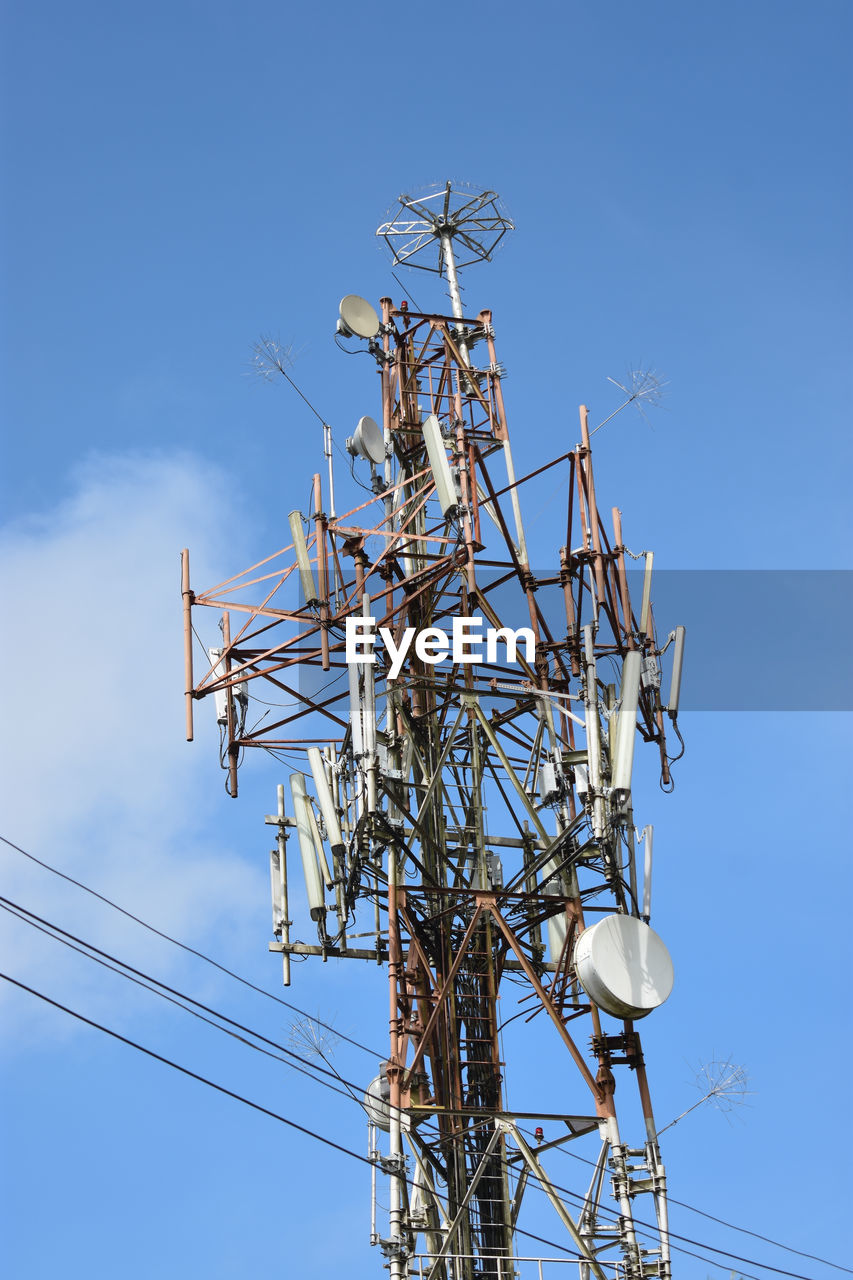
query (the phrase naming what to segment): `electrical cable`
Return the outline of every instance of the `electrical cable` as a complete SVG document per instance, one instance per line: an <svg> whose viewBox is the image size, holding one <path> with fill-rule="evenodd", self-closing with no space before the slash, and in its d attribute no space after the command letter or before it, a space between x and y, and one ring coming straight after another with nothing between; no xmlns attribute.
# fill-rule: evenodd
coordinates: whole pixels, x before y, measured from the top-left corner
<svg viewBox="0 0 853 1280"><path fill-rule="evenodd" d="M0 977L69 1015L197 1081L206 1085L288 1126L368 1165L374 1164L371 1160L317 1133L201 1075L95 1021L0 971ZM719 1249L712 1245L670 1232L666 1233L670 1240L677 1239L725 1256L736 1261L741 1261L796 1280L814 1280L814 1278L778 1268ZM575 1257L571 1250L556 1242L515 1227L517 1233ZM724 1265L673 1244L675 1250L716 1266ZM583 1203L583 1197L552 1182L553 1189ZM744 1280L760 1280L760 1278L741 1271ZM414 1184L408 1179L409 1186Z"/></svg>
<svg viewBox="0 0 853 1280"><path fill-rule="evenodd" d="M668 1203L687 1209L720 1225L755 1238L783 1250L849 1274L853 1274L853 1269L812 1254L802 1251L756 1232L729 1222L689 1204L668 1196Z"/></svg>
<svg viewBox="0 0 853 1280"><path fill-rule="evenodd" d="M330 1024L290 1002L268 991L233 971L204 953L160 930L100 893L25 850L1 834L0 841L51 873L81 889L155 935L210 965L239 983L302 1016L311 1019L319 1025L332 1032L340 1039L367 1053L374 1058L383 1059L383 1054L344 1034Z"/></svg>
<svg viewBox="0 0 853 1280"><path fill-rule="evenodd" d="M366 348L350 349L344 346L336 333L333 338L337 347L346 354L351 355L363 354L372 357L372 352Z"/></svg>
<svg viewBox="0 0 853 1280"><path fill-rule="evenodd" d="M31 987L0 971L1 978L88 1025L201 1083L254 1109L322 1143L367 1165L372 1165L372 1161L332 1140L273 1111L195 1072L64 1005Z"/></svg>
<svg viewBox="0 0 853 1280"><path fill-rule="evenodd" d="M366 1086L348 1080L340 1074L325 1054L317 1051L327 1065L327 1070L311 1062L302 1055L271 1039L120 959L5 897L0 894L0 908L54 940L172 1004L248 1047L288 1066L342 1097L353 1101L365 1111L361 1097L366 1091ZM282 1051L287 1057L265 1050L212 1019L217 1018L262 1042ZM343 1091L316 1075L334 1076L344 1087ZM198 1009L213 1016L206 1018ZM318 1020L306 1014L312 1022ZM304 1065L298 1066L290 1058Z"/></svg>
<svg viewBox="0 0 853 1280"><path fill-rule="evenodd" d="M244 1096L138 1043L68 1007L5 973L0 972L0 977L10 983L93 1028L198 1082L203 1084L317 1141L370 1167L374 1167L374 1163L368 1158ZM555 1249L570 1256L577 1256L576 1252L568 1249L564 1245L516 1227L515 1231L519 1234ZM713 1265L721 1265L700 1255L689 1254ZM761 1280L742 1272L745 1280ZM797 1277L797 1280L812 1280L808 1277ZM406 1179L409 1186L413 1185L412 1180ZM792 1277L795 1273L781 1272ZM680 1252L691 1253L680 1248Z"/></svg>
<svg viewBox="0 0 853 1280"><path fill-rule="evenodd" d="M369 1167L375 1167L372 1160L258 1103L182 1065L78 1012L5 973L0 970L0 978L91 1027L198 1082L275 1120ZM519 1233L542 1242L563 1252L570 1252L561 1245L526 1232ZM406 1179L409 1185L414 1186L412 1180Z"/></svg>
<svg viewBox="0 0 853 1280"><path fill-rule="evenodd" d="M667 1227L666 1237L673 1249L717 1266L729 1265L692 1252L684 1247L685 1243L719 1254L732 1261L743 1262L794 1280L815 1280L815 1277L807 1276L774 1266L756 1259L747 1258L716 1246L708 1242L698 1241L675 1232ZM635 1234L653 1239L658 1237L659 1229L655 1225L632 1216L631 1224ZM560 1193L581 1206L585 1204L585 1197L549 1179L552 1190ZM610 1218L616 1223L620 1220L620 1212L598 1205L598 1212ZM739 1273L743 1280L761 1280L761 1279L739 1269ZM532 1187L547 1195L545 1187L535 1181ZM682 1241L680 1245L673 1244L675 1240ZM838 1264L828 1263L827 1265L835 1266Z"/></svg>
<svg viewBox="0 0 853 1280"><path fill-rule="evenodd" d="M853 1275L853 1269L813 1254L802 1251L747 1228L735 1224L711 1214L685 1202L676 1199L667 1193L667 1202L695 1213L730 1229L750 1236L788 1252L839 1270ZM557 1151L591 1167L595 1167L595 1162L573 1152L564 1147L556 1147Z"/></svg>
<svg viewBox="0 0 853 1280"><path fill-rule="evenodd" d="M379 500L373 489L366 485L355 475L354 468L354 457L350 457L349 462L349 468L352 478L356 484L373 497L374 501Z"/></svg>
<svg viewBox="0 0 853 1280"><path fill-rule="evenodd" d="M5 973L0 970L0 978L93 1028L196 1081L277 1121L335 1150L371 1167L375 1167L372 1160L258 1103L198 1073L72 1009ZM516 1228L518 1233L572 1256L577 1255L561 1244ZM746 1280L759 1280L759 1277L746 1277ZM405 1179L410 1186L414 1185L411 1180Z"/></svg>
<svg viewBox="0 0 853 1280"><path fill-rule="evenodd" d="M279 362L276 366L277 369L298 394L324 427L328 424L326 421L294 380L293 380Z"/></svg>
<svg viewBox="0 0 853 1280"><path fill-rule="evenodd" d="M391 271L391 274L400 287L419 312L423 314L422 309L409 291L394 271Z"/></svg>
<svg viewBox="0 0 853 1280"><path fill-rule="evenodd" d="M818 1256L803 1252L767 1237L732 1224L696 1209L667 1195L667 1203L690 1209L707 1217L720 1224L753 1236L785 1251L842 1271L853 1274L849 1268ZM777 1268L758 1260L746 1258L702 1241L697 1241L669 1230L666 1235L671 1239L678 1239L721 1254L736 1261L742 1261L799 1280L815 1280L789 1271ZM556 1190L582 1203L584 1198L571 1190L552 1181L551 1185ZM561 1146L555 1149L591 1167L596 1167L596 1163L567 1150ZM599 1206L599 1211L618 1219L618 1212ZM641 1227L646 1226L654 1228L653 1224L634 1218L633 1223ZM528 1130L521 1130L531 1136L535 1136Z"/></svg>
<svg viewBox="0 0 853 1280"><path fill-rule="evenodd" d="M0 840L7 845L39 865L87 892L130 918L158 936L189 952L206 961L229 976L257 991L261 994L265 995L295 1012L314 1021L355 1046L375 1056L378 1056L375 1050L371 1050L358 1042L344 1036L329 1024L284 1000L271 994L258 987L247 980L229 970L204 954L180 942L143 921L115 903L101 895L87 886L69 876L32 855L0 834ZM150 975L135 969L111 955L78 938L50 922L46 921L24 908L19 907L8 899L4 898L0 898L0 904L6 903L10 906L26 913L24 917L19 916L19 918L26 918L26 916L32 916L42 924L63 934L84 946L89 948L108 958L124 968L130 970L142 978L144 978L167 991L171 992L173 996L177 996L194 1004L217 1017L232 1024L232 1025L265 1042L272 1045L276 1048L281 1049L290 1057L297 1059L308 1067L309 1071L307 1072L302 1068L295 1068L308 1075L310 1071L316 1071L324 1075L333 1075L349 1089L358 1089L362 1087L346 1080L341 1076L332 1067L331 1071L327 1071L315 1064L310 1063L299 1055L274 1041L268 1039L237 1022L199 1002L181 992L177 991L173 988L169 987ZM690 1205L668 1197L670 1203L678 1205L698 1213L717 1223L748 1234L792 1253L805 1257L823 1264L845 1272L849 1274L853 1274L853 1270L815 1255L804 1253L791 1247L779 1244L768 1237L762 1235L745 1228L740 1228L733 1224L709 1214ZM675 1233L669 1232L670 1237L681 1240L701 1248L710 1248L713 1252L717 1252L736 1261L740 1261L745 1262L750 1265L755 1265L767 1270L783 1275L795 1278L795 1280L812 1280L812 1277L803 1277L795 1273L770 1266L770 1265L751 1259L745 1258L725 1250L715 1248L715 1246L709 1245L700 1241L696 1241L689 1237L677 1235ZM557 1148L565 1154L588 1165L594 1166L594 1162L588 1160L572 1152L567 1151L562 1148ZM555 1189L568 1196L574 1199L583 1199L570 1189L554 1184ZM352 1097L352 1094L344 1094L326 1081L318 1080L316 1076L312 1076L317 1082L329 1088L343 1096L347 1096ZM56 1005L65 1011L70 1013L74 1016L83 1016L77 1015L71 1010L66 1009L63 1005ZM37 992L32 992L51 1003L56 1004L55 1002ZM107 1031L108 1034L118 1034L109 1031L109 1029L101 1027L97 1024L91 1023L100 1029ZM643 1223L637 1220L640 1226L652 1226L652 1224ZM244 1043L249 1043L242 1040L242 1037L236 1036L236 1038ZM229 1034L234 1034L229 1032L228 1033L226 1028L219 1028ZM63 941L63 938L56 937L56 941ZM249 1045L248 1047L254 1048L258 1048L258 1046ZM120 973L120 976L129 976L126 974ZM193 1013L193 1010L187 1009L187 1012ZM267 1056L277 1057L277 1055L271 1054ZM31 991L31 988L25 987L24 989ZM161 994L160 992L154 991L154 994ZM3 978L8 975L0 974ZM258 1049L262 1053L267 1051ZM283 1059L276 1059L280 1061L286 1061ZM94 955L88 957L94 959ZM26 920L27 924L32 921ZM77 946L72 949L78 950ZM15 985L24 986L19 983ZM143 1049L144 1053L149 1051ZM40 931L45 932L44 928ZM147 989L152 990L151 986ZM174 999L170 1002L175 1003ZM134 1042L126 1041L131 1044ZM204 1081L206 1084L211 1082ZM84 1018L83 1021L89 1021ZM157 1056L155 1053L151 1056ZM134 1045L134 1047L142 1047ZM108 968L112 966L107 965ZM183 1070L183 1068L177 1068ZM702 1259L708 1261L708 1259Z"/></svg>
<svg viewBox="0 0 853 1280"><path fill-rule="evenodd" d="M341 1096L361 1102L354 1090L364 1091L364 1087L345 1080L329 1062L329 1071L312 1063L302 1055L244 1025L127 963L4 897L0 897L0 908L54 940L172 1004L252 1049L288 1066ZM249 1041L212 1019L219 1019L262 1042L282 1051L288 1057L283 1057ZM346 1092L317 1077L316 1073L333 1076L345 1086ZM212 1018L196 1011L203 1010Z"/></svg>
<svg viewBox="0 0 853 1280"><path fill-rule="evenodd" d="M572 1258L581 1259L581 1255L561 1244L515 1226L513 1229L514 1233L528 1238L556 1249ZM676 1251L700 1260L712 1266L719 1267L726 1265L686 1249L673 1246ZM761 1280L761 1278L741 1271L737 1280ZM613 1262L604 1262L600 1265L613 1266ZM811 1278L803 1278L803 1280L811 1280Z"/></svg>

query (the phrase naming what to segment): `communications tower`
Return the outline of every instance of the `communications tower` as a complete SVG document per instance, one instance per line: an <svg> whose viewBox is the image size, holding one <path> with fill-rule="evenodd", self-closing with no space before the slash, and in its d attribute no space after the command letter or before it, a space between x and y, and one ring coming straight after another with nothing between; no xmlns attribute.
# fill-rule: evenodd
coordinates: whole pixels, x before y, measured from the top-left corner
<svg viewBox="0 0 853 1280"><path fill-rule="evenodd" d="M619 510L604 518L595 489L587 409L580 406L578 444L525 476L516 476L491 311L464 312L457 273L468 263L486 259L511 225L494 194L447 184L400 203L379 231L397 262L440 274L449 285L450 314L348 295L340 305L338 344L372 353L381 378L375 418L361 417L346 446L367 493L354 511L336 512L330 427L324 430L325 463L313 478L313 509L289 513L290 544L210 590L192 592L187 551L183 556L188 738L196 699L214 698L230 792L237 795L238 763L249 747L303 752L304 763L279 788L271 869L275 942L289 984L291 956L342 957L386 966L388 982L389 1051L365 1097L374 1170L371 1238L393 1280L501 1280L538 1275L623 1280L671 1276L665 1177L637 1022L665 1001L673 982L669 953L651 926L652 829L635 827L632 770L636 739L655 745L663 786L671 783L666 728L676 728L684 630L657 637L651 600L652 555L644 551L640 606L632 602ZM551 1078L560 1077L563 1108L545 1115L513 1095L512 1062L502 1061L502 1028L520 995L523 1014L552 1024ZM557 464L568 471L567 512L545 571L530 562L523 512L526 483ZM545 1196L553 1208L563 1263L545 1262L523 1231L529 1204ZM221 610L222 639L199 678L192 673L192 610ZM274 687L283 713L262 728L246 729L247 692L261 680ZM550 1160L559 1145L591 1162L578 1192L567 1189L566 1161L555 1176ZM293 941L296 910L317 940ZM672 646L668 696L662 696L662 653ZM553 417L561 415L565 392L553 376Z"/></svg>

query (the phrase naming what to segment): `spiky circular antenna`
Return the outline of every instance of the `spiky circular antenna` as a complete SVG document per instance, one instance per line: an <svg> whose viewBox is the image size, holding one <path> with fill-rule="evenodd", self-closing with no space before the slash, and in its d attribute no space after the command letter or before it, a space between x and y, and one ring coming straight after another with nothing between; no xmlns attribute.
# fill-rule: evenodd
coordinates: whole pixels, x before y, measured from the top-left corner
<svg viewBox="0 0 853 1280"><path fill-rule="evenodd" d="M652 368L641 369L629 369L624 383L612 378L608 377L608 381L620 388L628 398L628 402L644 403L652 407L661 403L668 381Z"/></svg>
<svg viewBox="0 0 853 1280"><path fill-rule="evenodd" d="M273 379L277 374L286 374L286 370L293 367L295 360L292 344L283 345L279 340L264 335L252 346L251 372L268 381Z"/></svg>
<svg viewBox="0 0 853 1280"><path fill-rule="evenodd" d="M619 388L626 397L624 401L590 432L590 437L599 430L630 404L635 404L642 417L648 422L643 406L652 407L659 405L663 397L668 381L651 368L645 370L641 369L628 370L624 383L608 376L607 381Z"/></svg>
<svg viewBox="0 0 853 1280"><path fill-rule="evenodd" d="M334 1050L339 1038L332 1028L309 1016L305 1016L292 1023L290 1029L290 1046L300 1052L326 1060Z"/></svg>
<svg viewBox="0 0 853 1280"><path fill-rule="evenodd" d="M721 1112L726 1113L743 1104L751 1092L748 1088L748 1075L745 1067L732 1062L731 1057L724 1060L714 1059L699 1066L695 1074L695 1085L703 1094L701 1101L709 1101Z"/></svg>
<svg viewBox="0 0 853 1280"><path fill-rule="evenodd" d="M725 1114L744 1104L751 1091L747 1088L748 1078L746 1068L732 1062L731 1057L724 1060L713 1059L706 1063L701 1063L694 1073L694 1083L702 1094L700 1098L674 1119L657 1131L659 1136L686 1116L708 1102Z"/></svg>
<svg viewBox="0 0 853 1280"><path fill-rule="evenodd" d="M445 274L448 238L453 242L456 269L479 261L489 261L506 232L514 229L514 224L501 207L499 198L495 192L449 181L427 188L416 196L401 193L375 234L386 242L394 263Z"/></svg>

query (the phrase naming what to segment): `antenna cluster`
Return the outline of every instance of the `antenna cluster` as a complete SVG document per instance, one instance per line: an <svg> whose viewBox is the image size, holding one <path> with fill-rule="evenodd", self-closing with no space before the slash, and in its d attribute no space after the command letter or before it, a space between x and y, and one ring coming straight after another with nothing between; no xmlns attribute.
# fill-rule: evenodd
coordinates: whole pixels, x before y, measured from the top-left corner
<svg viewBox="0 0 853 1280"><path fill-rule="evenodd" d="M516 477L491 312L464 312L457 269L490 256L511 225L493 193L446 185L415 198L404 196L379 231L396 261L441 273L450 285L450 315L347 294L340 304L336 338L369 345L381 375L375 417L362 416L345 444L354 464L370 467L371 487L345 515L325 507L321 473L314 475L312 510L290 512L288 546L217 586L193 594L184 552L183 593L186 636L194 609L223 612L223 644L199 678L187 644L188 734L195 702L212 695L224 716L225 760L234 793L239 760L252 748L304 756L278 788L270 858L274 941L288 984L292 957L343 958L386 967L389 1049L364 1097L374 1175L370 1237L393 1280L509 1280L544 1273L516 1244L534 1187L551 1201L582 1280L633 1280L671 1276L665 1175L638 1023L665 1002L674 984L670 954L651 926L652 826L637 829L634 760L638 739L657 753L663 786L672 783L667 731L677 725L685 629L658 641L652 600L653 556L645 552L641 604L632 602L620 512L602 516L594 477L588 411L580 406L578 444L529 476ZM531 565L523 517L536 474L567 465L566 518L549 565ZM526 1080L521 1098L509 1070L535 1014L550 1028L563 1110L557 1114L542 1081ZM571 1204L548 1175L548 1148L568 1144L590 1153L596 1174ZM261 683L274 686L282 712L247 732L237 704ZM631 1091L637 1100L620 1118L616 1100ZM658 1223L652 1239L638 1229L635 1216ZM633 387L628 401L651 400L647 384ZM670 692L661 695L672 647Z"/></svg>

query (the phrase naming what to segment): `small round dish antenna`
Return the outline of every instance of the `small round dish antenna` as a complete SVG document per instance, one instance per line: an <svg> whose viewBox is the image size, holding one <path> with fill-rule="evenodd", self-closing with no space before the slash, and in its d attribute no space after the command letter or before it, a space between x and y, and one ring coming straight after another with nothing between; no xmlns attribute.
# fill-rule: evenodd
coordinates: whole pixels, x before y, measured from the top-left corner
<svg viewBox="0 0 853 1280"><path fill-rule="evenodd" d="M369 1119L376 1127L385 1131L390 1131L390 1086L385 1074L380 1074L370 1084L364 1094L363 1105Z"/></svg>
<svg viewBox="0 0 853 1280"><path fill-rule="evenodd" d="M581 933L575 946L574 963L578 979L584 990L601 1009L615 1017L637 1019L645 1016L665 1002L673 988L673 965L666 946L657 934L644 922L630 915L615 914L606 917Z"/></svg>
<svg viewBox="0 0 853 1280"><path fill-rule="evenodd" d="M370 302L358 295L346 295L341 301L339 308L338 332L347 337L357 336L366 339L374 338L380 330L380 322L378 314Z"/></svg>
<svg viewBox="0 0 853 1280"><path fill-rule="evenodd" d="M380 465L385 459L385 447L383 433L374 419L369 416L362 416L359 420L353 436L346 439L346 448L351 455L362 457L374 465Z"/></svg>

